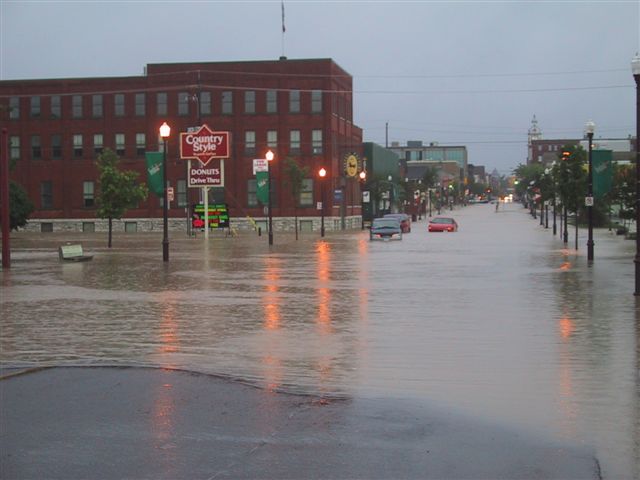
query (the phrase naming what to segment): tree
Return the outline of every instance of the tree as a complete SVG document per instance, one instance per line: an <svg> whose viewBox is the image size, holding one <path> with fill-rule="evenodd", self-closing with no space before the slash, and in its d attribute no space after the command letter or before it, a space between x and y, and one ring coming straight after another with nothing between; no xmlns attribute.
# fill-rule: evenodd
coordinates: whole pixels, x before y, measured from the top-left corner
<svg viewBox="0 0 640 480"><path fill-rule="evenodd" d="M9 195L9 199L10 211L9 215L10 219L10 230L16 230L21 227L25 226L28 220L29 216L34 210L34 205L23 188L18 184L10 180Z"/></svg>
<svg viewBox="0 0 640 480"><path fill-rule="evenodd" d="M118 167L119 159L113 151L105 149L96 162L99 172L99 191L96 197L96 202L98 207L97 214L100 218L105 218L109 219L108 238L108 248L112 247L112 220L121 218L129 208L146 199L148 192L146 184L137 184L136 179L139 174L133 171L120 171Z"/></svg>
<svg viewBox="0 0 640 480"><path fill-rule="evenodd" d="M437 186L439 182L438 170L434 167L427 167L424 173L422 178L422 182L425 186L425 188L431 188Z"/></svg>
<svg viewBox="0 0 640 480"><path fill-rule="evenodd" d="M295 221L295 230L296 240L298 240L298 224L297 209L302 189L303 181L309 174L309 166L302 167L293 157L287 157L285 160L285 169L287 176L291 194L293 198L294 213Z"/></svg>

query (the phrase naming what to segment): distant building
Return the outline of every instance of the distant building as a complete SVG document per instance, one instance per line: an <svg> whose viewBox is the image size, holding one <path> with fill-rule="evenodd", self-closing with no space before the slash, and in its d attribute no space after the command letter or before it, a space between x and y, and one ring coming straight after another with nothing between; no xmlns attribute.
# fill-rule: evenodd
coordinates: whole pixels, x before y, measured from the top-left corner
<svg viewBox="0 0 640 480"><path fill-rule="evenodd" d="M179 133L205 123L214 130L230 132L230 157L224 163L224 187L211 188L210 201L228 203L232 224L238 228L248 228L250 216L259 224L265 222L264 206L257 199L253 160L264 157L269 148L276 154L271 164L273 215L276 230L293 230L294 213L298 215L301 229L319 229L320 180L316 174L321 167L327 168L325 210L327 228L360 227L360 201L346 205L347 199L360 199L359 182L345 180L345 157L352 153L361 156L362 130L353 123L352 77L331 59L256 61L150 64L141 76L0 81L0 125L8 130L11 160L17 165L10 176L25 188L36 209L28 225L29 229L86 231L103 230L106 222L96 218L97 171L94 159L107 147L120 155L122 169L138 171L140 181L146 182L145 153L163 149L158 127L165 121L172 127L168 143L168 182L175 192L175 200L169 204L170 229L184 228L190 206L198 202L201 188L187 188L187 162L179 158ZM132 231L161 229L162 200L151 194L147 200L132 208L116 227ZM288 156L310 170L298 198L293 198L287 183L285 160Z"/></svg>
<svg viewBox="0 0 640 480"><path fill-rule="evenodd" d="M561 155L563 147L568 146L582 146L583 150L588 150L588 141L585 137L581 139L543 139L541 130L539 129L535 115L532 121L532 126L529 130L529 155L527 160L527 164L531 164L538 163L546 166L550 165L553 161L558 160ZM635 139L631 136L625 139L610 139L593 137L593 149L613 150L613 161L623 164L626 163L633 163L635 155Z"/></svg>
<svg viewBox="0 0 640 480"><path fill-rule="evenodd" d="M399 142L393 142L388 149L400 156L401 168L404 172L405 178L412 180L417 180L421 179L428 168L437 168L440 178L449 181L458 180L462 185L468 177L468 156L466 146L443 146L433 142L428 145L424 145L422 141L408 141L405 146L401 146Z"/></svg>

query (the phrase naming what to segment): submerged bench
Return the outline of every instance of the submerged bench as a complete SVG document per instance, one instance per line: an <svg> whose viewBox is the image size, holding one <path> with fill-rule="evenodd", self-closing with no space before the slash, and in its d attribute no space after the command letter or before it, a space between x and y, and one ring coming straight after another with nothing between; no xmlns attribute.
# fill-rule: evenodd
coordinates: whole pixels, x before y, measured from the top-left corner
<svg viewBox="0 0 640 480"><path fill-rule="evenodd" d="M84 255L84 253L81 244L67 244L69 245L59 246L59 259L65 261L73 261L78 262L91 260L94 257L91 255Z"/></svg>

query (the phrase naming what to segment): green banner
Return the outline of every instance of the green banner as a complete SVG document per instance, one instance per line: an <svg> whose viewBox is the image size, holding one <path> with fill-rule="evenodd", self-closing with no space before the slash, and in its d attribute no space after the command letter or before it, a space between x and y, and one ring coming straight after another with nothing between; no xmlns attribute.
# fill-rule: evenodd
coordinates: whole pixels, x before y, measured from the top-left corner
<svg viewBox="0 0 640 480"><path fill-rule="evenodd" d="M162 198L164 194L163 179L163 152L145 152L146 161L147 175L149 190L157 195L157 196Z"/></svg>
<svg viewBox="0 0 640 480"><path fill-rule="evenodd" d="M268 204L269 189L268 182L268 172L256 172L256 194L258 201L264 205Z"/></svg>
<svg viewBox="0 0 640 480"><path fill-rule="evenodd" d="M612 150L592 150L592 157L593 179L593 190L595 198L601 198L611 190L613 178L613 165Z"/></svg>

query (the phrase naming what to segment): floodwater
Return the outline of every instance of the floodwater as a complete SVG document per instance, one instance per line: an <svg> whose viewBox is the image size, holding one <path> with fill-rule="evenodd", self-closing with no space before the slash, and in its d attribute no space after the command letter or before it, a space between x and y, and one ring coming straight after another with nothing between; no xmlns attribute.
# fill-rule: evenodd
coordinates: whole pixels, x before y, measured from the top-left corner
<svg viewBox="0 0 640 480"><path fill-rule="evenodd" d="M604 478L640 478L640 300L633 296L635 243L604 230L595 233L595 262L589 267L586 258L586 231L580 231L579 250L573 250L573 230L568 248L517 204L506 204L496 214L494 205L474 205L450 212L460 223L459 233L427 233L424 218L400 241L370 242L367 231L331 232L322 240L317 233L304 233L297 242L292 234L274 233L275 245L268 247L267 238L242 231L239 237L187 238L184 233L170 232L170 263L163 264L160 234L116 235L113 249L106 249L106 234L13 234L12 270L2 271L0 359L2 366L79 365L152 365L225 375L276 390L344 396L389 397L428 402L504 425L595 448ZM80 242L95 258L85 263L60 263L55 249L65 241Z"/></svg>

